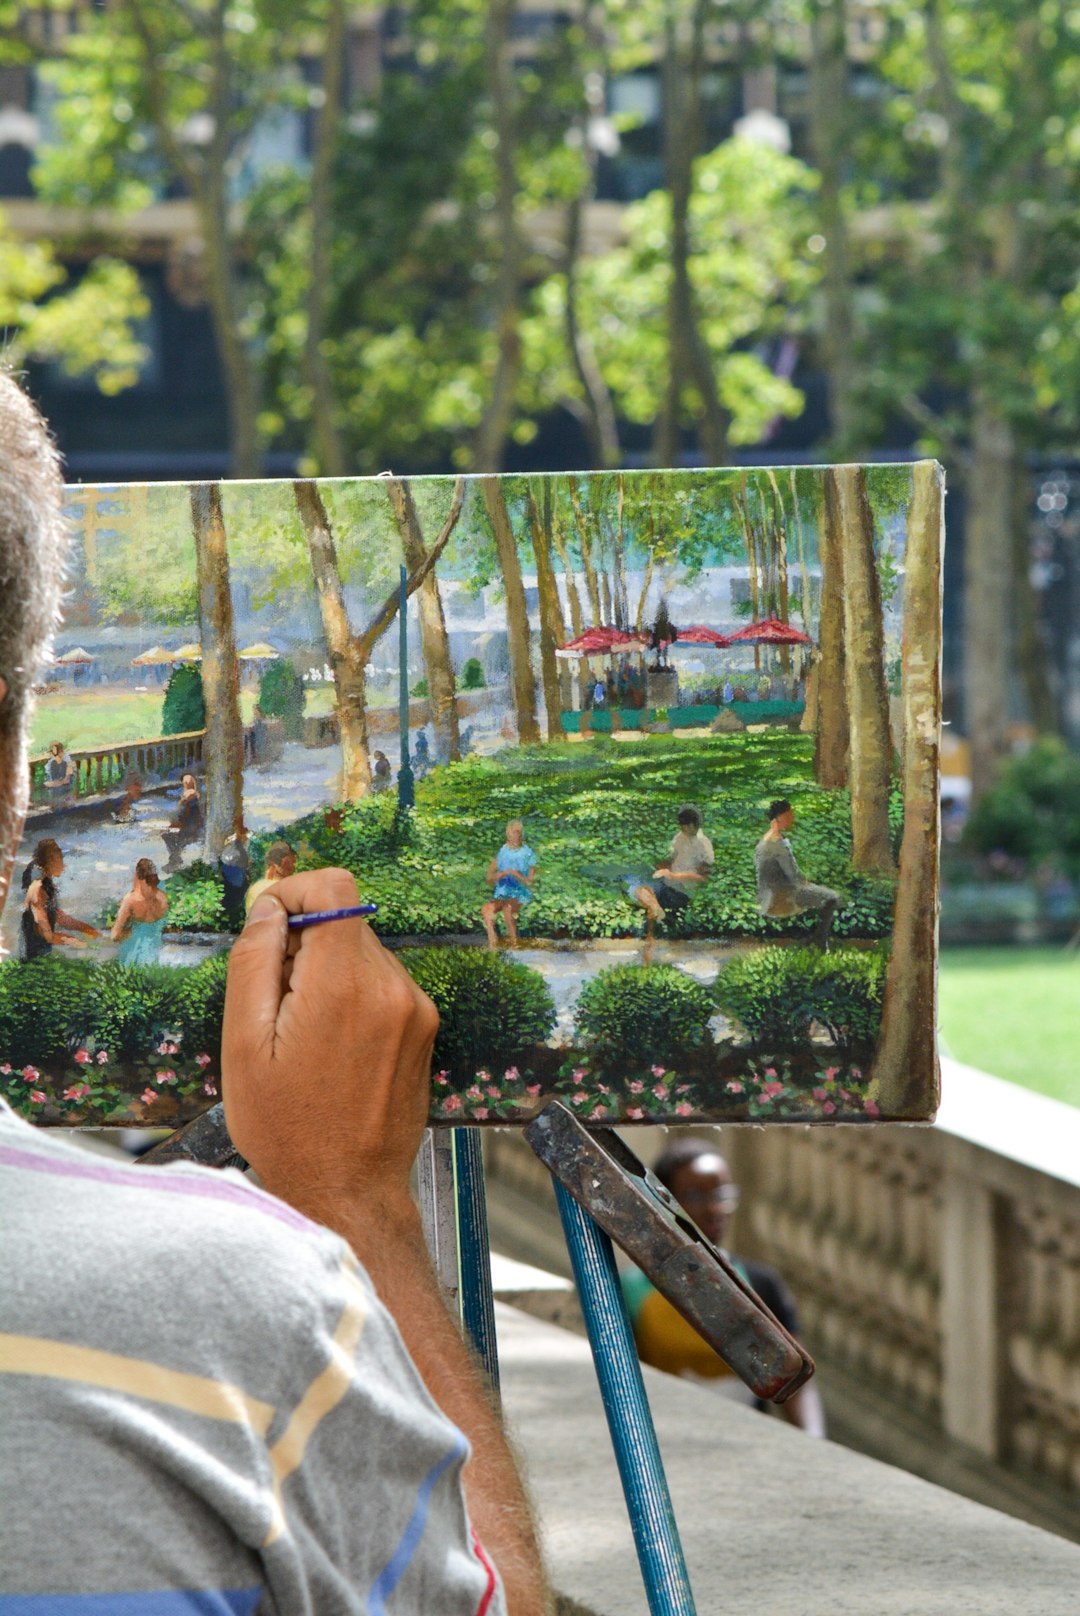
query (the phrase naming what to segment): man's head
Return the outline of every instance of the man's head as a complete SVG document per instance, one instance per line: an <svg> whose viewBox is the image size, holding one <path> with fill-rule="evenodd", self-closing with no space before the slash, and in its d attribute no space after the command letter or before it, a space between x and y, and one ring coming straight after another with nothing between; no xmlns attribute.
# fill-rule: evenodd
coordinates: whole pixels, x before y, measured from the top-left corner
<svg viewBox="0 0 1080 1616"><path fill-rule="evenodd" d="M48 750L51 756L57 759L62 758L65 749L63 743L59 741L55 741L49 745Z"/></svg>
<svg viewBox="0 0 1080 1616"><path fill-rule="evenodd" d="M794 814L791 803L786 799L778 799L770 803L767 813L769 819L774 827L782 832L791 828L794 823Z"/></svg>
<svg viewBox="0 0 1080 1616"><path fill-rule="evenodd" d="M698 809L691 805L685 805L679 809L677 817L678 823L682 831L689 836L694 836L702 827L702 817Z"/></svg>
<svg viewBox="0 0 1080 1616"><path fill-rule="evenodd" d="M281 840L270 844L266 852L265 875L272 880L284 879L296 872L297 854L287 842Z"/></svg>
<svg viewBox="0 0 1080 1616"><path fill-rule="evenodd" d="M738 1193L726 1161L712 1145L700 1139L679 1138L669 1144L653 1166L654 1173L714 1245L724 1246L730 1219L738 1205Z"/></svg>
<svg viewBox="0 0 1080 1616"><path fill-rule="evenodd" d="M62 513L62 482L58 456L39 413L11 377L0 370L0 663L0 908L6 894L26 807L28 784L26 748L33 678L47 651L57 620L68 540Z"/></svg>

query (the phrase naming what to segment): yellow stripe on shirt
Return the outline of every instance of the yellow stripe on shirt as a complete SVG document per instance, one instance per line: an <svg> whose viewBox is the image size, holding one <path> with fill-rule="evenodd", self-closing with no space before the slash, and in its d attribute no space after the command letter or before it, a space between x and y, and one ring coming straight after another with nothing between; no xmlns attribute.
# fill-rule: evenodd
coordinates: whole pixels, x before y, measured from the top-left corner
<svg viewBox="0 0 1080 1616"><path fill-rule="evenodd" d="M153 1362L49 1339L0 1332L0 1373L44 1377L108 1389L212 1419L245 1425L264 1437L276 1413L273 1405L252 1397L232 1383L174 1370Z"/></svg>
<svg viewBox="0 0 1080 1616"><path fill-rule="evenodd" d="M320 1422L344 1397L352 1380L356 1350L367 1315L367 1295L355 1271L343 1262L342 1272L348 1294L345 1306L332 1339L330 1362L308 1387L279 1438L268 1451L274 1478L275 1512L264 1546L273 1542L285 1528L280 1489L284 1482L300 1465L309 1441Z"/></svg>

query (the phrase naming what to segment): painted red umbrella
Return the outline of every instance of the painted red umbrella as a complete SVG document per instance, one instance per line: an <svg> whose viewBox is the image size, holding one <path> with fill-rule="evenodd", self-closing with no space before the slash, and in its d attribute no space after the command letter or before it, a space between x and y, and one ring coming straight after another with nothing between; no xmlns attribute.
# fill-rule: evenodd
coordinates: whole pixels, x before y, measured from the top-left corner
<svg viewBox="0 0 1080 1616"><path fill-rule="evenodd" d="M615 652L643 651L647 648L644 642L626 630L600 626L587 629L563 646L558 648L556 654L563 657L580 657L609 654Z"/></svg>
<svg viewBox="0 0 1080 1616"><path fill-rule="evenodd" d="M776 619L767 619L762 621L752 623L734 633L729 637L728 644L812 645L813 641L808 634Z"/></svg>
<svg viewBox="0 0 1080 1616"><path fill-rule="evenodd" d="M731 642L731 638L706 625L692 625L685 628L679 627L676 634L676 644L688 644L718 648L726 648Z"/></svg>

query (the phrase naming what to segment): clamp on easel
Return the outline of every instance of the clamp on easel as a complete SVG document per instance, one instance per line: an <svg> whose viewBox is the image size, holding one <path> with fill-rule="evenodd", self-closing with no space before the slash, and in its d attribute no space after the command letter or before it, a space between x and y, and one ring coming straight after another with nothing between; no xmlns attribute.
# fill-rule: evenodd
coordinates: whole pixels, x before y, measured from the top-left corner
<svg viewBox="0 0 1080 1616"><path fill-rule="evenodd" d="M664 1469L614 1259L613 1240L758 1397L782 1404L814 1373L813 1360L767 1308L723 1254L711 1244L668 1192L611 1129L587 1130L563 1105L553 1101L524 1130L524 1137L551 1174L652 1616L694 1616L695 1606ZM478 1128L427 1129L418 1159L418 1191L426 1238L443 1291L473 1342L497 1394L499 1379L482 1156ZM229 1138L220 1104L140 1158L150 1163L181 1159L213 1166L243 1165Z"/></svg>

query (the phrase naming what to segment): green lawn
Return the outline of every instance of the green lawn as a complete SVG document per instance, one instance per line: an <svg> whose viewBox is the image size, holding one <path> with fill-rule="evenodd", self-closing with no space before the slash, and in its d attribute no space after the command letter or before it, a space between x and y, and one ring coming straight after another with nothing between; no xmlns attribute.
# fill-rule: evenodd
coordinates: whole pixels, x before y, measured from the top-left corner
<svg viewBox="0 0 1080 1616"><path fill-rule="evenodd" d="M46 695L36 702L31 738L31 755L42 755L53 740L61 740L69 750L81 750L160 737L164 687L139 692L128 689L97 686L83 690L67 690ZM327 685L308 690L305 711L309 714L323 714L333 710L334 694L332 686ZM245 722L250 722L257 695L254 686L241 691L241 707Z"/></svg>
<svg viewBox="0 0 1080 1616"><path fill-rule="evenodd" d="M984 947L943 950L941 961L941 1031L945 1050L957 1060L1063 1101L1080 1105L1080 1064L1078 1060L1080 985L1080 953L1066 953L1063 948Z"/></svg>

